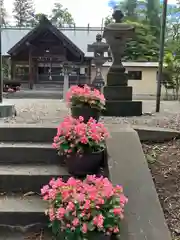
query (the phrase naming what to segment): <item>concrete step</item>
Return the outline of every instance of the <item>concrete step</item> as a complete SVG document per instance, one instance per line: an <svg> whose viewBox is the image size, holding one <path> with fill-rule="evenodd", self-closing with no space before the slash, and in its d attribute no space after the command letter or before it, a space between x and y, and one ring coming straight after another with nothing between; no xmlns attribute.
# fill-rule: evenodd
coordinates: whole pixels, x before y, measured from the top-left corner
<svg viewBox="0 0 180 240"><path fill-rule="evenodd" d="M0 142L8 141L11 142L43 142L41 143L46 142L52 143L54 137L56 133L56 127L48 127L32 125L28 124L22 125L8 124L6 125L2 124L4 125L0 125Z"/></svg>
<svg viewBox="0 0 180 240"><path fill-rule="evenodd" d="M45 143L52 143L57 130L56 129L57 125L51 126L41 126L29 124L22 125L16 124L10 124L4 125L0 125L0 142L29 142L40 143L38 142ZM136 125L132 126L137 132L141 141L144 142L149 141L154 142L158 142L169 141L175 138L180 138L180 132L176 130L164 128L157 127L139 126ZM112 132L117 131L121 128L119 124L106 124L106 127ZM123 126L126 127L126 125Z"/></svg>
<svg viewBox="0 0 180 240"><path fill-rule="evenodd" d="M63 177L66 181L69 177L69 175L65 168L57 165L36 165L38 164L32 165L2 165L1 163L0 168L0 193L11 193L11 192L15 193L20 192L24 193L31 192L35 192L39 193L42 186L48 183L53 177L57 178L59 177Z"/></svg>
<svg viewBox="0 0 180 240"><path fill-rule="evenodd" d="M56 151L52 148L52 144L30 143L14 143L8 142L10 143L4 142L6 143L0 143L0 164L4 163L9 164L9 163L18 164L22 164L35 163L33 164L44 163L59 164L62 159L62 157L58 156Z"/></svg>
<svg viewBox="0 0 180 240"><path fill-rule="evenodd" d="M39 230L26 231L26 227L25 229L21 227L22 230L21 230L14 228L10 227L6 227L5 230L3 227L2 231L0 228L1 233L0 234L2 240L41 240L39 239L46 240L52 240L52 233L51 235L50 230L38 229Z"/></svg>
<svg viewBox="0 0 180 240"><path fill-rule="evenodd" d="M39 196L28 196L24 197L19 195L13 195L9 196L5 195L7 196L0 196L0 226L6 226L4 225L13 226L29 226L42 225L47 223L47 218L44 213L47 207L45 202L43 202Z"/></svg>
<svg viewBox="0 0 180 240"><path fill-rule="evenodd" d="M14 99L55 99L59 100L63 98L63 91L64 90L60 89L55 91L51 90L42 90L38 91L24 90L24 91L22 90L18 92L10 93L3 93L3 97L5 98Z"/></svg>

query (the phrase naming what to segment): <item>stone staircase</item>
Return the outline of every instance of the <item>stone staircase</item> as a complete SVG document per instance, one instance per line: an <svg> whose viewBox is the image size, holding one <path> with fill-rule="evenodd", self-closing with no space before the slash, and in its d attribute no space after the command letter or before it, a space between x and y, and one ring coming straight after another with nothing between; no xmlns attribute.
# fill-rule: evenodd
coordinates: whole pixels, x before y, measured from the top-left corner
<svg viewBox="0 0 180 240"><path fill-rule="evenodd" d="M40 190L43 185L48 183L52 177L61 177L67 180L70 176L64 167L60 165L60 158L52 147L53 138L56 132L55 128L33 126L27 125L22 126L14 125L10 125L6 127L0 125L0 231L5 231L5 234L9 234L11 229L11 234L9 238L4 237L3 239L16 239L14 236L18 235L17 240L24 239L24 234L28 231L36 231L47 225L47 219L44 213L46 206L40 197Z"/></svg>
<svg viewBox="0 0 180 240"><path fill-rule="evenodd" d="M22 127L18 126L13 126L3 127L0 127L0 231L6 229L6 233L13 229L21 229L23 232L30 227L32 229L37 229L37 226L41 227L48 222L44 213L46 207L40 198L40 190L43 185L48 183L51 178L61 176L67 179L69 176L66 170L59 164L60 160L51 145L53 137L55 133L55 128L49 128L37 127L35 128L26 126ZM13 236L17 234L17 231L13 230ZM20 240L22 238L16 238ZM6 239L11 239L10 237Z"/></svg>
<svg viewBox="0 0 180 240"><path fill-rule="evenodd" d="M60 160L56 153L51 147L52 139L56 132L55 128L27 125L22 126L14 125L10 125L6 127L0 125L0 239L5 240L52 240L51 235L46 231L44 227L47 223L47 219L44 214L45 206L41 200L39 194L40 188L45 184L53 177L61 176L68 179L69 176L65 169L59 165ZM126 209L125 219L122 224L121 236L121 240L142 240L146 239L151 240L169 240L171 239L158 198L150 172L147 165L137 133L131 129L122 128L118 130L111 131L111 139L108 140L109 164L104 166L104 174L111 177L113 184L122 184L129 199L128 205Z"/></svg>

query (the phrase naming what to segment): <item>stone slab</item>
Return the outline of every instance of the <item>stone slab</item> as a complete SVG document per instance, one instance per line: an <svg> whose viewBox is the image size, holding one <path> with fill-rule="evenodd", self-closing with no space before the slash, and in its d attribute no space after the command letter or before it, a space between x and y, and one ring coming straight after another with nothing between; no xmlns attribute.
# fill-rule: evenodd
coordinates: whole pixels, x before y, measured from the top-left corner
<svg viewBox="0 0 180 240"><path fill-rule="evenodd" d="M16 112L15 110L15 106L12 104L4 103L0 103L0 118L5 118L10 117L16 114L14 113Z"/></svg>
<svg viewBox="0 0 180 240"><path fill-rule="evenodd" d="M70 176L69 174L64 167L60 166L60 163L56 165L53 164L49 165L40 165L36 163L34 165L32 164L26 164L25 162L18 165L19 164L0 164L0 192L3 193L15 193L22 192L20 193L35 192L40 193L40 189L49 182L50 179L55 178L61 177L66 181Z"/></svg>
<svg viewBox="0 0 180 240"><path fill-rule="evenodd" d="M103 90L104 90L104 95L106 100L124 100L128 101L126 100L132 101L132 87L130 86L105 86Z"/></svg>
<svg viewBox="0 0 180 240"><path fill-rule="evenodd" d="M25 226L35 224L46 224L47 222L47 218L44 214L47 206L40 198L39 196L27 196L25 197L16 195L8 196L4 195L6 196L0 196L0 226L2 225L15 226Z"/></svg>
<svg viewBox="0 0 180 240"><path fill-rule="evenodd" d="M55 125L54 127L50 125L45 126L45 125L22 124L5 124L7 125L2 124L1 126L0 124L0 142L14 142L18 143L25 142L35 142L50 143L50 148L54 137L56 133L56 129ZM141 142L159 142L170 141L174 139L174 138L179 139L180 137L180 132L174 129L170 129L157 127L139 126L135 125L131 127L136 130L139 136ZM120 130L118 129L122 127L122 124L105 124L111 132L115 130L118 131ZM123 129L124 128L130 127L127 125L123 125Z"/></svg>
<svg viewBox="0 0 180 240"><path fill-rule="evenodd" d="M176 138L177 139L179 139L180 137L180 132L174 129L168 129L157 127L139 126L132 126L134 130L136 130L138 134L141 141L142 142L155 142L162 143L160 142L170 141Z"/></svg>
<svg viewBox="0 0 180 240"><path fill-rule="evenodd" d="M54 128L41 126L34 125L28 124L22 125L24 124L15 124L11 125L7 124L9 125L1 125L0 128L0 142L8 141L9 142L38 142L36 143L43 142L41 143L46 142L52 144L54 136L55 136L57 131L55 127Z"/></svg>
<svg viewBox="0 0 180 240"><path fill-rule="evenodd" d="M125 213L125 218L122 223L121 236L121 240L171 240L170 232L169 232L163 213L148 166L145 158L143 152L140 141L138 135L136 131L130 128L126 128L124 129L120 129L119 132L112 132L111 135L112 138L108 140L108 151L111 158L109 163L110 167L110 175L111 179L114 184L122 184L124 188L124 191L128 198L129 202L126 208Z"/></svg>
<svg viewBox="0 0 180 240"><path fill-rule="evenodd" d="M142 114L142 102L140 101L108 101L110 100L106 101L106 109L103 113L104 116L119 116L123 117L132 116L141 116Z"/></svg>
<svg viewBox="0 0 180 240"><path fill-rule="evenodd" d="M5 142L7 143L1 143L0 146L0 164L24 164L22 163L30 164L34 163L39 164L43 163L44 164L56 164L60 162L62 158L63 157L58 156L56 152L52 147L52 144L28 143L10 143Z"/></svg>
<svg viewBox="0 0 180 240"><path fill-rule="evenodd" d="M107 86L127 86L128 84L128 75L123 73L115 72L109 72L107 76Z"/></svg>
<svg viewBox="0 0 180 240"><path fill-rule="evenodd" d="M29 229L28 230L25 226L24 228L20 227L21 228L17 227L17 228L8 227L1 229L0 227L1 235L1 239L4 240L41 240L39 239L46 240L52 240L52 234L50 234L50 229L48 232L48 229L44 230L41 225L37 226L34 226ZM43 233L42 231L43 229ZM45 234L44 232L45 230Z"/></svg>

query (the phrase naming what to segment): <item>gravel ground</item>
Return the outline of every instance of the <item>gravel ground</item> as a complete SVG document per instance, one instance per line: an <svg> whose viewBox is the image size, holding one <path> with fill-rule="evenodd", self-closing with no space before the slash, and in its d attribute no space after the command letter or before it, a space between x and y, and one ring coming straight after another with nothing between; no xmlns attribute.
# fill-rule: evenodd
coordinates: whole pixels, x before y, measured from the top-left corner
<svg viewBox="0 0 180 240"><path fill-rule="evenodd" d="M12 118L6 119L1 119L0 122L3 123L9 123L16 124L14 123L28 124L32 124L57 125L68 113L67 109L64 102L59 100L39 99L4 99L4 103L11 103L15 105L17 112L17 116ZM131 117L127 118L117 117L103 117L101 118L105 123L110 124L118 124L139 125L156 126L163 127L167 127L180 130L180 112L179 114L180 107L180 103L175 101L161 101L161 113L155 113L155 101L151 100L149 101L145 100L147 101L143 101L143 109L144 115L140 117Z"/></svg>
<svg viewBox="0 0 180 240"><path fill-rule="evenodd" d="M143 149L148 161L149 165L156 188L156 190L159 196L159 199L161 203L168 226L172 235L172 240L180 240L180 140L174 140L168 143L154 144L146 145L148 144L143 144Z"/></svg>

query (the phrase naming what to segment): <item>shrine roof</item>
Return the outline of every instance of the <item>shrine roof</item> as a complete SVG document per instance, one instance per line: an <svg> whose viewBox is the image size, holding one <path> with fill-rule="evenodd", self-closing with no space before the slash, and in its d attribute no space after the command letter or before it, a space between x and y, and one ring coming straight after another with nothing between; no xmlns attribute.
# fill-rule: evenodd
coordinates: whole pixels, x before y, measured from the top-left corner
<svg viewBox="0 0 180 240"><path fill-rule="evenodd" d="M96 40L96 36L98 33L102 33L102 29L100 28L61 28L63 29L58 29L72 42L84 53L85 57L93 57L93 53L89 52L87 52L87 46L88 44L92 44ZM2 28L2 55L5 56L9 56L8 51L13 48L16 44L28 34L33 30L30 28Z"/></svg>

